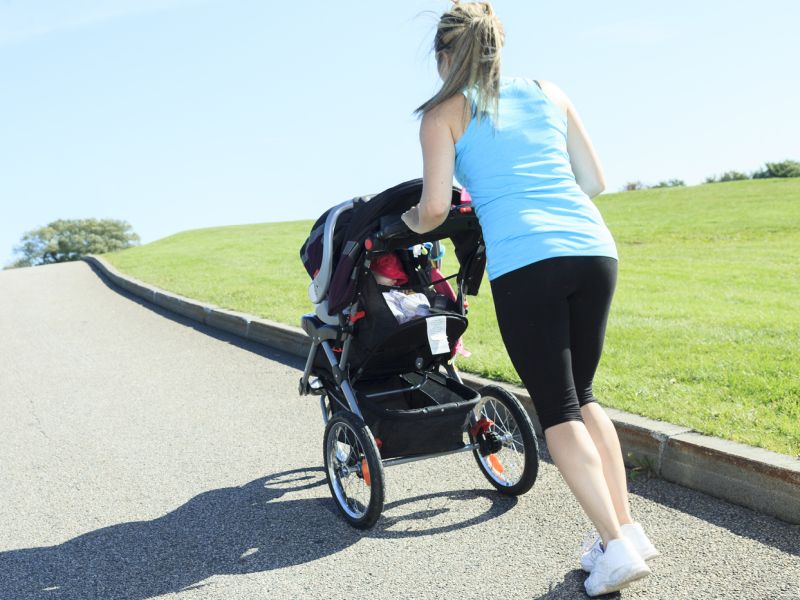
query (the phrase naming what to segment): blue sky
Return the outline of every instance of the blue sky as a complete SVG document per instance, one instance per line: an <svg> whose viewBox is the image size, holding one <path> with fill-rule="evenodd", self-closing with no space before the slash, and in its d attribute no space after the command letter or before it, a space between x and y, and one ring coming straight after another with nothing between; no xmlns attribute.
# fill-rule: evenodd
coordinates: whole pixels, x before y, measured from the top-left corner
<svg viewBox="0 0 800 600"><path fill-rule="evenodd" d="M219 225L315 218L330 205L355 195L375 192L421 174L417 121L411 111L434 92L438 82L429 50L436 18L450 2L428 0L277 3L247 0L0 0L0 263L7 264L22 233L59 218L114 218L128 220L145 243L183 230ZM699 184L706 176L731 169L753 171L767 161L800 158L800 78L798 74L800 3L790 0L749 3L675 1L667 3L575 1L547 3L497 0L494 5L505 26L504 73L554 80L573 97L601 157L611 192L633 179L651 183L676 177Z"/></svg>

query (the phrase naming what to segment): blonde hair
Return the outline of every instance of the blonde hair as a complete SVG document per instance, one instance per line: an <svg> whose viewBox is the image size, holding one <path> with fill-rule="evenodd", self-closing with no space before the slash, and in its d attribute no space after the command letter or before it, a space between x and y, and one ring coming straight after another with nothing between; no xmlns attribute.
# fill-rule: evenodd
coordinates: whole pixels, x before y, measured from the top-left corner
<svg viewBox="0 0 800 600"><path fill-rule="evenodd" d="M439 21L433 49L439 66L445 53L450 58L450 68L441 88L435 95L415 110L416 114L424 114L457 94L468 91L475 103L478 117L490 112L496 117L499 93L500 65L500 51L504 42L504 33L502 25L489 2L472 2L464 3L454 0L454 6L442 15Z"/></svg>

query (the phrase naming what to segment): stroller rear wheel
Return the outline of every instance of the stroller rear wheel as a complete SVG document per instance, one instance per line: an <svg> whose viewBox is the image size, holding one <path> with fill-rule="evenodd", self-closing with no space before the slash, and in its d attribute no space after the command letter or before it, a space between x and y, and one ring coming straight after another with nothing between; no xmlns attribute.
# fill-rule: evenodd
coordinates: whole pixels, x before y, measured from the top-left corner
<svg viewBox="0 0 800 600"><path fill-rule="evenodd" d="M364 422L354 414L346 411L337 411L327 424L324 436L324 457L326 477L331 492L341 513L351 526L361 529L366 529L373 526L382 512L385 494L383 466L373 437Z"/></svg>
<svg viewBox="0 0 800 600"><path fill-rule="evenodd" d="M532 488L537 477L539 464L538 447L535 431L528 415L516 397L498 386L489 385L480 390L481 400L475 410L483 426L478 434L470 433L471 441L480 445L473 453L484 476L501 493L509 495L522 495Z"/></svg>

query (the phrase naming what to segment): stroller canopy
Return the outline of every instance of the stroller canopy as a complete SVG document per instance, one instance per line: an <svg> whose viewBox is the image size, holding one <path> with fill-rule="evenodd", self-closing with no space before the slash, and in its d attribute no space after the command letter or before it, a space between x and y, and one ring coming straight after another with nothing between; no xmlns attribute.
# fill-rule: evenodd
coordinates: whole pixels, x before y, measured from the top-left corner
<svg viewBox="0 0 800 600"><path fill-rule="evenodd" d="M376 195L355 198L352 209L341 214L336 224L333 237L333 273L328 294L328 308L330 315L338 312L350 304L355 296L357 282L366 250L365 243L389 224L396 224L401 214L419 202L422 191L422 179L402 183ZM452 210L445 223L433 231L425 234L417 234L404 227L400 234L392 236L386 249L406 247L422 242L439 240L447 238L451 239L459 265L458 281L465 294L477 295L485 267L485 248L480 227L475 213ZM300 254L305 268L313 279L322 266L323 246L323 231L330 209L316 221L309 236L301 247ZM460 188L453 187L452 205L460 204Z"/></svg>

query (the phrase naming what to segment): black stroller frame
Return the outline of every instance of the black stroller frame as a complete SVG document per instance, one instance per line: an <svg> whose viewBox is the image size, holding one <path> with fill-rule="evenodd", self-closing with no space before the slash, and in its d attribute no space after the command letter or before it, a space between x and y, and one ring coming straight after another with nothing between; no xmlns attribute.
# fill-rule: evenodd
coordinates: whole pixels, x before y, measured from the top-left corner
<svg viewBox="0 0 800 600"><path fill-rule="evenodd" d="M323 215L301 251L305 263L312 243L322 241L322 256L308 289L316 313L303 315L301 325L311 339L311 347L299 385L300 395L318 395L325 429L324 454L326 476L332 494L343 517L356 528L370 528L380 516L384 501L384 467L472 451L486 479L503 494L519 495L531 489L538 473L538 447L530 418L514 396L495 385L476 392L464 384L452 361L455 343L467 327L465 295L476 295L483 275L485 256L480 227L470 205L460 204L460 190L453 187L453 202L447 220L434 231L422 235L409 231L398 215L420 199L421 179L402 184L375 196L360 197L341 203ZM400 325L392 318L381 322L379 316L388 309L370 272L371 259L381 254L398 251L409 277L409 289L433 295L430 266L441 267L439 241L446 238L454 240L460 267L456 275L456 302L434 296L430 315ZM408 248L422 242L432 242L431 256L414 258ZM374 218L354 234L354 209ZM341 222L351 218L343 240ZM448 352L442 352L441 336L445 335Z"/></svg>

